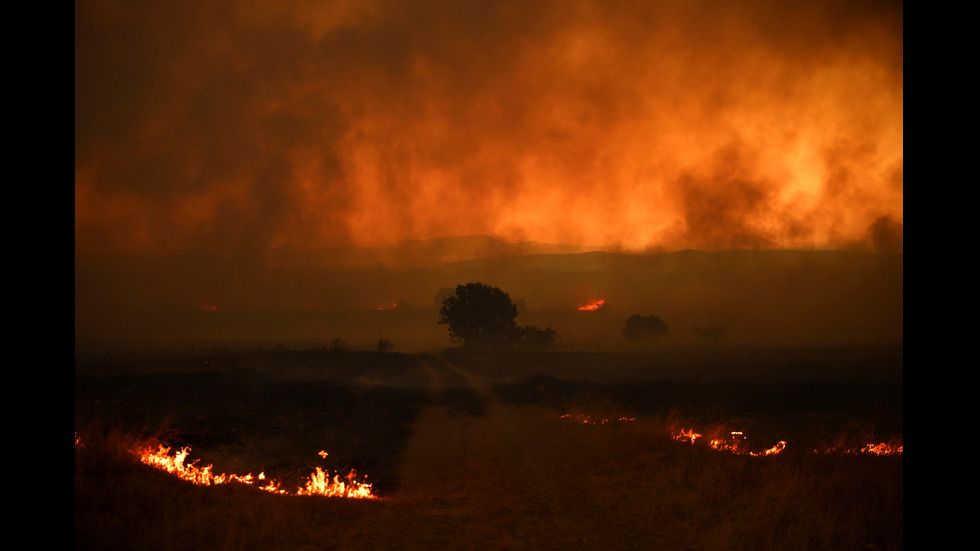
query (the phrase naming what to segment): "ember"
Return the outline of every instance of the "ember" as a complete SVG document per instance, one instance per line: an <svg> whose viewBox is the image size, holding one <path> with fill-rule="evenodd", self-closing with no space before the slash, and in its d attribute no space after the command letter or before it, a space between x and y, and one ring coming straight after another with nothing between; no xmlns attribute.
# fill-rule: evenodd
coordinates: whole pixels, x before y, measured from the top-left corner
<svg viewBox="0 0 980 551"><path fill-rule="evenodd" d="M583 414L572 414L564 414L560 417L564 419L569 419L586 424L605 424L611 421L609 418L597 418ZM622 416L614 420L622 422L634 421L636 417L628 417Z"/></svg>
<svg viewBox="0 0 980 551"><path fill-rule="evenodd" d="M787 441L779 441L772 447L759 451L752 451L745 443L746 437L742 431L731 431L728 438L715 438L708 441L708 446L715 450L724 451L739 455L762 456L777 455L784 451ZM848 450L842 451L832 448L823 453L864 454L883 455L902 455L904 448L900 441L892 441L885 443L870 443L857 450ZM584 424L599 425L609 423L612 419L595 417L585 414L566 413L561 415L561 419L567 419ZM703 434L688 428L671 430L672 439L679 441L688 442L693 445L697 440L704 438ZM636 421L636 417L619 417L614 420L620 422ZM821 453L819 449L813 453Z"/></svg>

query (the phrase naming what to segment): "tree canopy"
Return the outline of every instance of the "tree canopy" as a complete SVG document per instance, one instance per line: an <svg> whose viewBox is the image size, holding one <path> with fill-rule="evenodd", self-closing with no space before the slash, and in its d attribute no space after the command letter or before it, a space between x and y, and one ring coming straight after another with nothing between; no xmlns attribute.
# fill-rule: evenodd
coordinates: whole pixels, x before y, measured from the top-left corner
<svg viewBox="0 0 980 551"><path fill-rule="evenodd" d="M439 324L448 326L450 338L467 346L488 347L510 344L520 339L521 330L514 321L519 312L507 293L496 287L480 283L468 283L456 287L455 293L445 298L439 312Z"/></svg>
<svg viewBox="0 0 980 551"><path fill-rule="evenodd" d="M437 296L442 298L438 324L448 326L451 339L468 347L492 347L519 346L529 348L551 348L557 345L557 333L549 327L542 328L532 325L519 327L514 320L518 314L518 307L511 300L508 294L496 287L480 283L469 283L464 285L458 285L454 293L446 294L443 289Z"/></svg>

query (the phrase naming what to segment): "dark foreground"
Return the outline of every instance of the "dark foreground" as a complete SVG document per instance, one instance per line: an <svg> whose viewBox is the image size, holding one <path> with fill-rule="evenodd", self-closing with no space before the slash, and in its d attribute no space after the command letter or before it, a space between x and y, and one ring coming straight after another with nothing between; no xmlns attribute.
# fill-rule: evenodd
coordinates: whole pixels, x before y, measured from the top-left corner
<svg viewBox="0 0 980 551"><path fill-rule="evenodd" d="M312 351L226 352L182 358L76 362L76 429L85 445L75 451L75 547L85 549L903 549L903 457L840 453L868 442L901 439L903 424L901 349L786 350L670 351L638 355L542 353L466 355L458 351L413 355ZM368 476L380 500L277 496L238 484L199 488L138 464L125 449L150 438L193 449L192 457L226 473L265 473L291 488L316 467ZM768 458L737 455L671 439L679 426L714 435L738 429L756 450L786 440L785 452Z"/></svg>

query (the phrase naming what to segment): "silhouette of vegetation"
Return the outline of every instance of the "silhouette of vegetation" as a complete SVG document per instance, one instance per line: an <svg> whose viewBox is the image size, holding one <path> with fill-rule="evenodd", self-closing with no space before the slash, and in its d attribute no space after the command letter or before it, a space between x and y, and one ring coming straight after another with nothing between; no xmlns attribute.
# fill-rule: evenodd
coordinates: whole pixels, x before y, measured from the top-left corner
<svg viewBox="0 0 980 551"><path fill-rule="evenodd" d="M338 366L343 365L349 351L346 341L340 337L336 337L330 341L326 348L327 355Z"/></svg>
<svg viewBox="0 0 980 551"><path fill-rule="evenodd" d="M327 348L327 349L331 354L336 355L343 355L347 353L348 349L346 342L343 338L339 337L332 339Z"/></svg>
<svg viewBox="0 0 980 551"><path fill-rule="evenodd" d="M517 308L507 293L496 287L477 282L457 286L454 294L445 298L440 309L438 324L448 326L450 338L455 342L461 342L468 347L497 347L509 345L519 341L521 337L521 330L514 321L518 313Z"/></svg>
<svg viewBox="0 0 980 551"><path fill-rule="evenodd" d="M650 316L634 315L627 319L625 326L622 332L627 339L633 342L655 342L668 334L668 324L656 316Z"/></svg>
<svg viewBox="0 0 980 551"><path fill-rule="evenodd" d="M694 328L695 339L702 342L715 343L721 340L725 332L725 328L716 326L700 327L695 325Z"/></svg>
<svg viewBox="0 0 980 551"><path fill-rule="evenodd" d="M525 347L530 348L554 348L557 344L557 335L556 331L549 327L543 329L533 325L526 325L521 330L521 339L520 344Z"/></svg>
<svg viewBox="0 0 980 551"><path fill-rule="evenodd" d="M389 350L392 345L388 338L380 338L377 343L377 350L379 353L383 353Z"/></svg>

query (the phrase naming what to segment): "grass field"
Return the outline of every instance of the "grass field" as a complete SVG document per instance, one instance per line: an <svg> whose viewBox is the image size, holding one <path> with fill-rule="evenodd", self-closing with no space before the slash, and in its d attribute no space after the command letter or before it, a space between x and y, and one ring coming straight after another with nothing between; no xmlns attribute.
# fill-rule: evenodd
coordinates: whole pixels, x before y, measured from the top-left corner
<svg viewBox="0 0 980 551"><path fill-rule="evenodd" d="M903 549L903 457L853 453L872 440L900 442L903 435L903 389L901 348L851 348L823 349L680 349L634 354L564 352L396 354L294 350L201 352L178 357L75 360L75 497L75 547L79 549L789 549ZM191 458L219 473L264 473L292 490L317 467L336 473L355 471L372 485L376 500L276 495L242 484L196 486L142 464L130 450L149 443L192 447ZM741 430L744 449L763 450L783 439L786 448L779 455L760 457L712 449L710 438ZM693 443L673 438L681 427L706 435Z"/></svg>

